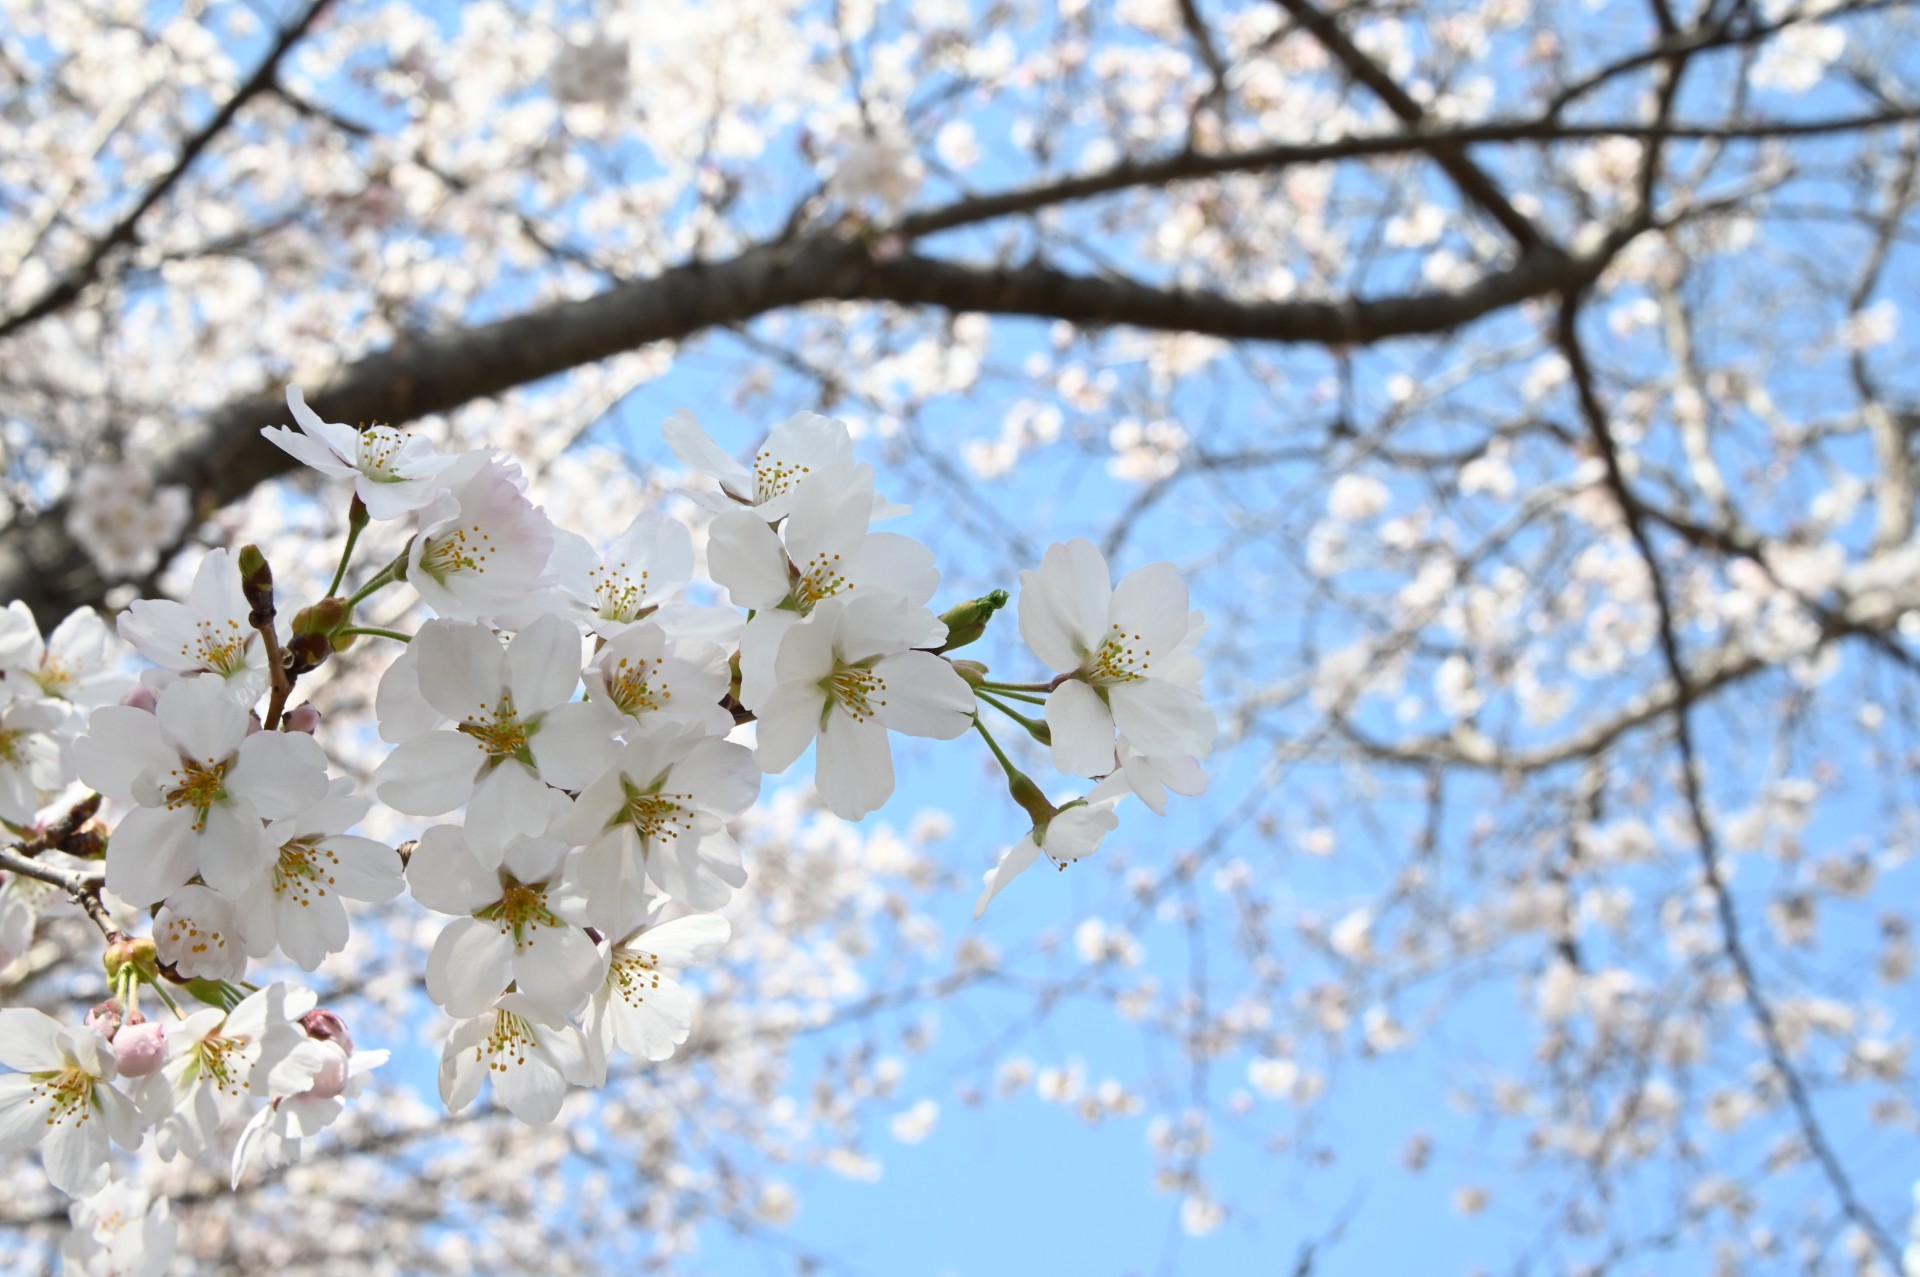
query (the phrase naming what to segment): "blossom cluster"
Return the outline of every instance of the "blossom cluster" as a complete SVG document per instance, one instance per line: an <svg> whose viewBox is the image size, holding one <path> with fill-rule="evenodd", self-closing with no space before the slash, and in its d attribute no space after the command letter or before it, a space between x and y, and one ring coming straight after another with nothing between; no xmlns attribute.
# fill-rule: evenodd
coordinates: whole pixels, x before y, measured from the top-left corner
<svg viewBox="0 0 1920 1277"><path fill-rule="evenodd" d="M348 540L325 596L282 620L271 568L256 547L207 551L184 601L141 599L118 617L119 644L92 613L76 614L45 641L22 604L0 617L0 816L19 837L0 891L39 888L31 902L0 910L0 946L25 947L38 902L63 888L93 914L106 940L111 995L79 1026L28 1009L1 1010L0 1150L40 1145L51 1183L76 1196L108 1191L108 1141L133 1149L151 1132L162 1158L211 1153L224 1124L251 1106L231 1158L235 1181L252 1159L280 1165L330 1122L383 1051L356 1051L346 1026L298 984L248 984L250 964L279 957L310 972L349 944L348 902L412 901L449 919L427 956L424 990L454 1021L440 1061L441 1098L458 1112L490 1081L496 1102L529 1123L553 1121L570 1089L603 1084L615 1053L664 1061L691 1035L694 1001L675 973L717 954L731 930L721 913L748 878L729 826L811 748L818 796L837 817L856 821L884 805L895 789L891 735L983 738L1033 827L988 873L975 913L1042 854L1061 867L1096 850L1127 794L1164 813L1168 792L1199 794L1216 724L1200 693L1195 645L1205 626L1171 564L1149 564L1113 584L1104 557L1086 540L1053 546L1020 584L1019 631L1052 678L1007 684L949 653L977 639L1009 597L1001 591L934 613L940 574L926 545L876 525L906 512L879 494L843 423L805 412L774 428L748 466L725 452L688 413L668 420L665 437L685 466L718 482L693 496L704 511L710 592L694 582L694 538L687 524L649 510L604 544L555 526L515 465L483 450L450 456L385 425L358 429L321 419L294 388L287 397L298 428L268 427L265 437L319 473L351 485ZM397 640L373 706L383 750L367 795L329 767L318 709L293 695L304 673ZM983 706L1048 747L1055 766L1088 792L1050 800L993 736ZM410 520L405 549L347 590L360 531L375 520ZM404 583L430 615L411 635L361 622L368 598ZM377 800L418 828L402 849L353 833ZM108 903L151 917L150 937L121 932ZM121 1229L165 1231L164 1204ZM121 672L129 648L150 665L136 677ZM74 1244L119 1245L98 1228ZM98 1207L123 1221L136 1203ZM88 820L103 799L117 821Z"/></svg>

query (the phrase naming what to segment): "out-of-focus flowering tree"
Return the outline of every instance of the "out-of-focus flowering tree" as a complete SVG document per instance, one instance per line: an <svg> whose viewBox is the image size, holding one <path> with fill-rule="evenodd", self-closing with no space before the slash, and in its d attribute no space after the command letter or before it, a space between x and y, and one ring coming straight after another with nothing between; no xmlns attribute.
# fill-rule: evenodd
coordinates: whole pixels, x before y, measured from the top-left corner
<svg viewBox="0 0 1920 1277"><path fill-rule="evenodd" d="M616 1256L673 1266L705 1229L776 1227L795 1210L794 1165L868 1174L874 1126L917 1140L942 1111L897 1103L900 1065L948 1005L990 989L1007 1032L990 1034L963 1102L1030 1091L1149 1133L1143 1160L1190 1235L1244 1210L1248 1186L1213 1172L1225 1137L1276 1149L1273 1177L1337 1156L1341 1092L1384 1057L1418 1058L1455 1107L1404 1132L1406 1172L1500 1224L1486 1258L1549 1271L1607 1271L1673 1250L1694 1270L1896 1271L1902 1266L1919 1113L1912 936L1920 801L1920 545L1912 435L1919 421L1920 13L1882 0L1524 0L1394 6L1312 0L1063 0L1061 3L0 3L0 600L22 600L38 623L6 631L13 680L36 677L73 713L119 697L102 626L75 612L170 595L201 605L201 565L255 542L281 581L326 583L348 529L348 478L418 524L411 580L486 501L534 503L597 541L581 571L645 509L690 532L734 603L759 608L736 647L749 702L757 677L761 761L820 758L819 788L770 789L743 812L717 762L699 818L731 843L721 862L661 849L658 826L621 832L582 779L576 845L619 833L724 927L659 921L600 952L577 1059L515 1018L551 1074L470 1105L481 1075L449 1064L447 1113L404 1078L348 1071L371 1044L410 1042L431 1017L458 1059L512 1018L462 963L502 964L477 927L562 880L506 825L421 838L401 889L393 866L367 859L344 948L279 923L281 950L317 973L276 1013L253 1004L171 1031L300 1078L244 1129L170 1065L140 1077L140 1025L116 1025L111 1050L80 1019L104 994L99 931L53 881L0 875L0 1000L11 1076L60 1079L172 1115L71 1210L47 1179L90 1190L78 1134L6 1164L3 1243L24 1268L62 1253L87 1270L599 1271ZM978 649L993 670L1072 675L1046 699L1051 744L1007 747L1027 767L1107 778L1093 803L1018 818L847 824L885 799L871 744L893 725L853 700L882 660L902 687L935 643L837 602L813 614L814 556L877 543L864 495L817 520L768 503L727 448L670 425L673 450L616 430L636 402L765 428L805 410L841 419L888 496L910 497L945 574L941 599L1019 595ZM1099 636L1167 611L1147 577L1083 607L1077 564L1175 561L1208 623L1169 640L1203 668L1220 731L1206 796L1178 838L1107 832L1122 791L1158 811L1205 779L1128 727L1188 739L1132 667L1073 665ZM333 766L413 817L463 802L393 759L439 751L430 722L390 734L374 635L302 680ZM321 421L406 426L439 451L492 450L526 472L525 498L405 466L429 454L267 444L297 382ZM36 698L0 717L4 818L25 828L57 742L103 791L131 775L142 731L78 746ZM217 897L257 880L210 849L198 883L119 881L122 923L171 941L234 934L274 905L223 922ZM235 773L259 777L214 686L267 676L239 658L189 661L153 704L152 742L217 735ZM419 832L396 815L303 824L284 792L259 791L246 816L309 851L381 852ZM1157 1077L1021 1035L1059 1007L1084 1003L1148 1041ZM1038 934L966 916L1040 855L1077 861ZM510 603L418 585L436 620L432 645L494 642L468 622ZM585 903L552 892L552 926L629 912L608 868ZM178 617L152 601L119 632L164 666ZM656 787L676 752L624 745L620 784ZM886 590L928 605L911 563L873 550ZM613 662L587 670L590 703L632 713ZM363 561L396 556L408 537L376 521ZM654 647L616 659L684 661L691 683L726 672ZM398 605L357 622L418 631L422 615ZM44 838L12 850L82 875ZM597 1063L606 1085L557 1092Z"/></svg>

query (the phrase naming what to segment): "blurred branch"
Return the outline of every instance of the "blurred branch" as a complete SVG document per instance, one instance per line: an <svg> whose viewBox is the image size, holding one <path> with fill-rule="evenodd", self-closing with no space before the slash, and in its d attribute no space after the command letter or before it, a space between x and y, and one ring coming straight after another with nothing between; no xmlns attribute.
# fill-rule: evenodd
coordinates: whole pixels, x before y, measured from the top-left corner
<svg viewBox="0 0 1920 1277"><path fill-rule="evenodd" d="M139 221L175 188L204 151L231 125L243 106L273 86L282 62L304 36L332 0L313 0L294 24L282 30L260 65L207 122L185 141L171 166L142 195L138 201L96 241L86 257L23 309L0 320L1 339L71 304L97 278L108 255L118 248L136 243Z"/></svg>

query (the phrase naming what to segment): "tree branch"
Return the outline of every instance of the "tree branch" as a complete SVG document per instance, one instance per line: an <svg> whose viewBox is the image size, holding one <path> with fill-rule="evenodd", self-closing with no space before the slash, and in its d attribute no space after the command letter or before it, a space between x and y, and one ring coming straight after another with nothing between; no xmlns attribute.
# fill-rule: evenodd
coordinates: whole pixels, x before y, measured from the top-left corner
<svg viewBox="0 0 1920 1277"><path fill-rule="evenodd" d="M181 181L202 152L226 129L250 100L272 87L285 56L296 46L332 0L313 0L298 20L282 31L260 65L202 128L187 139L171 167L145 191L140 200L97 240L86 257L25 308L0 320L0 340L73 302L96 278L112 250L136 242L138 222Z"/></svg>

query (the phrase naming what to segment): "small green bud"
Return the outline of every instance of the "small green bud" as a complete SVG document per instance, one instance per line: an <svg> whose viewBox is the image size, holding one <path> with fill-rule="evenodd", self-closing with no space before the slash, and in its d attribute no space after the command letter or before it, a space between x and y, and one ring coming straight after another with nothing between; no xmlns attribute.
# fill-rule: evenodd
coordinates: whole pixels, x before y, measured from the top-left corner
<svg viewBox="0 0 1920 1277"><path fill-rule="evenodd" d="M1009 793L1014 800L1031 818L1036 830L1044 831L1056 812L1036 783L1023 773L1016 772L1009 776Z"/></svg>
<svg viewBox="0 0 1920 1277"><path fill-rule="evenodd" d="M941 620L947 625L947 637L945 642L935 653L945 652L972 643L981 637L994 613L1005 606L1010 597L1005 590L995 590L987 594L955 606L942 615Z"/></svg>
<svg viewBox="0 0 1920 1277"><path fill-rule="evenodd" d="M295 633L286 646L287 670L292 677L307 673L321 664L344 643L352 643L354 636L347 636L344 640L325 633Z"/></svg>
<svg viewBox="0 0 1920 1277"><path fill-rule="evenodd" d="M348 622L351 616L351 609L344 598L333 596L299 610L295 615L291 624L292 633L296 635L307 634L329 635Z"/></svg>
<svg viewBox="0 0 1920 1277"><path fill-rule="evenodd" d="M157 951L151 938L122 938L109 943L104 956L104 964L110 980L116 979L127 965L132 964L142 977L150 982L156 977L158 968Z"/></svg>
<svg viewBox="0 0 1920 1277"><path fill-rule="evenodd" d="M963 659L949 662L952 667L971 687L978 689L986 679L988 667L981 662Z"/></svg>
<svg viewBox="0 0 1920 1277"><path fill-rule="evenodd" d="M270 566L257 545L247 544L240 548L237 557L237 564L242 580L243 594L250 608L249 622L257 628L270 623L275 615L273 578Z"/></svg>

